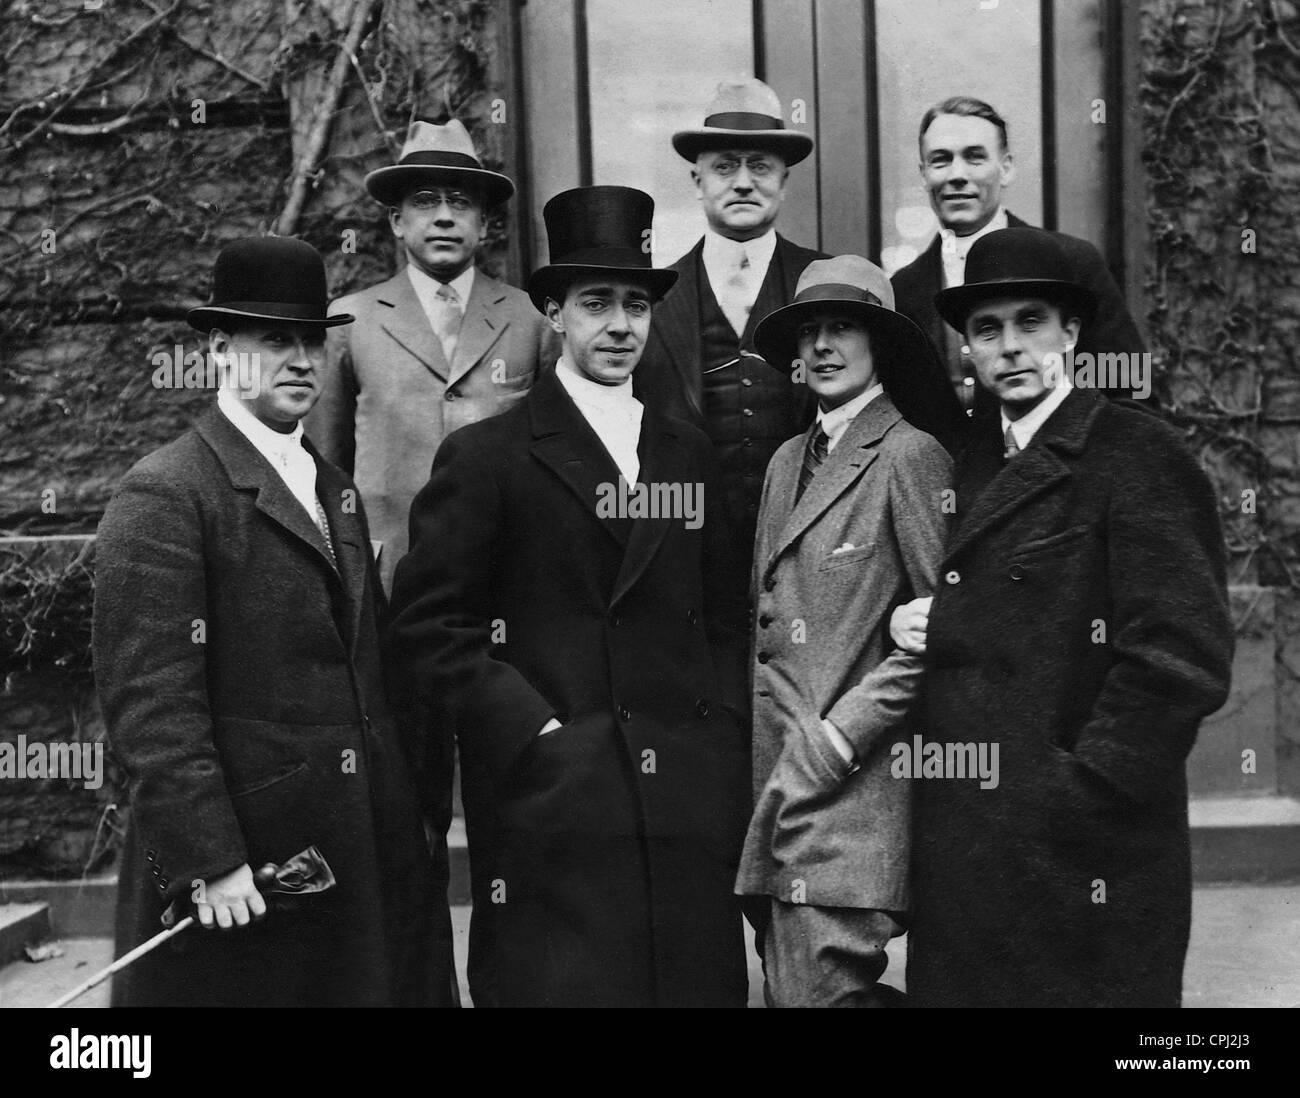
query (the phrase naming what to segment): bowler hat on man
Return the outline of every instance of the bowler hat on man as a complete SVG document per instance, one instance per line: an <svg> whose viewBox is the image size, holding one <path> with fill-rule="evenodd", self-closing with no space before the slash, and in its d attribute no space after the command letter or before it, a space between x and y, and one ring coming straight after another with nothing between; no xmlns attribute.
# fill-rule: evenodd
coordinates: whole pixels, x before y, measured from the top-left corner
<svg viewBox="0 0 1300 1098"><path fill-rule="evenodd" d="M649 245L655 203L648 194L633 188L618 186L592 186L572 189L553 196L543 209L551 262L532 273L526 290L537 309L544 314L548 297L563 303L568 287L577 279L606 278L644 286L656 302L677 282L677 272L652 266Z"/></svg>
<svg viewBox="0 0 1300 1098"><path fill-rule="evenodd" d="M497 205L509 199L515 191L513 182L506 175L483 168L469 132L457 118L441 125L422 120L415 121L411 126L397 164L384 167L368 173L364 181L367 191L376 199L391 207L399 206L406 195L421 184L438 184L467 187L482 192L487 205Z"/></svg>
<svg viewBox="0 0 1300 1098"><path fill-rule="evenodd" d="M236 240L222 249L214 264L212 300L209 304L188 311L187 320L192 327L204 332L227 326L240 319L262 321L289 321L329 327L350 323L356 318L349 314L327 315L328 297L325 265L320 253L308 243L291 237L266 236Z"/></svg>
<svg viewBox="0 0 1300 1098"><path fill-rule="evenodd" d="M799 326L814 316L827 314L857 319L869 333L873 364L877 378L900 412L909 422L946 443L953 433L956 407L949 381L932 342L914 322L895 310L893 287L884 270L858 255L844 255L811 262L800 276L792 302L767 314L754 329L755 348L771 365L787 371L797 364Z"/></svg>
<svg viewBox="0 0 1300 1098"><path fill-rule="evenodd" d="M731 149L759 149L778 154L788 166L803 161L813 150L813 139L805 133L785 128L780 100L774 90L762 81L751 79L722 82L718 86L713 100L706 108L702 127L679 131L672 136L673 148L692 163L704 152Z"/></svg>
<svg viewBox="0 0 1300 1098"><path fill-rule="evenodd" d="M998 230L983 236L973 244L967 256L964 285L941 290L935 297L936 310L953 327L963 333L968 316L979 303L999 298L1042 299L1061 306L1068 316L1078 317L1085 325L1096 314L1097 298L1093 291L1076 281L1065 251L1050 233L1033 227L1016 227Z"/></svg>

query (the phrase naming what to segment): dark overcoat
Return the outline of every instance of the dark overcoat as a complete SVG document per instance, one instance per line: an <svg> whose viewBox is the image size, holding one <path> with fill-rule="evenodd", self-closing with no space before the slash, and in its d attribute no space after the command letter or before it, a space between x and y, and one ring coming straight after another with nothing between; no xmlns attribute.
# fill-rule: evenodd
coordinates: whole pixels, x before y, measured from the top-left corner
<svg viewBox="0 0 1300 1098"><path fill-rule="evenodd" d="M1177 1006L1192 906L1185 761L1202 719L1225 702L1233 639L1226 597L1224 548L1213 491L1197 462L1173 430L1153 416L1107 401L1095 391L1074 390L1018 456L1004 464L998 419L985 424L957 465L958 526L947 552L928 625L926 741L987 744L999 747L998 783L990 789L967 777L914 779L914 914L909 938L908 993L915 1005L1002 1006Z"/></svg>
<svg viewBox="0 0 1300 1098"><path fill-rule="evenodd" d="M328 518L339 566L332 565L322 535L272 466L215 407L179 439L143 459L124 477L99 527L93 635L96 682L112 749L130 775L132 818L119 884L117 951L121 954L161 930L160 917L173 900L189 901L195 881L211 880L240 866L282 862L314 843L338 878L334 890L277 903L261 923L227 932L190 929L114 978L117 1005L450 1005L454 986L444 880L438 892L402 745L387 702L380 651L380 592L365 520L353 482L311 450L318 466L317 493Z"/></svg>
<svg viewBox="0 0 1300 1098"><path fill-rule="evenodd" d="M681 518L607 518L600 515L601 486L618 483L618 469L553 372L544 374L516 408L450 435L411 511L411 551L397 567L394 595L394 635L414 683L459 743L473 888L469 978L475 1005L745 1005L747 980L740 910L732 887L749 808L744 571L729 564L726 532L716 523L708 439L695 428L645 408L638 451L643 484L704 484L704 524L693 529ZM564 727L538 738L538 731L554 716Z"/></svg>

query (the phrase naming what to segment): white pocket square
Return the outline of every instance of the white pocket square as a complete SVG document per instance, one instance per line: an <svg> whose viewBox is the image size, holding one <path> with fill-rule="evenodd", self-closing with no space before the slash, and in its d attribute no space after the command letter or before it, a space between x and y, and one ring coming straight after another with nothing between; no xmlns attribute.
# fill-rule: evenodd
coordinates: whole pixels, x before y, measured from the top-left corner
<svg viewBox="0 0 1300 1098"><path fill-rule="evenodd" d="M853 550L857 547L851 542L846 542L832 551L832 555L842 554Z"/></svg>

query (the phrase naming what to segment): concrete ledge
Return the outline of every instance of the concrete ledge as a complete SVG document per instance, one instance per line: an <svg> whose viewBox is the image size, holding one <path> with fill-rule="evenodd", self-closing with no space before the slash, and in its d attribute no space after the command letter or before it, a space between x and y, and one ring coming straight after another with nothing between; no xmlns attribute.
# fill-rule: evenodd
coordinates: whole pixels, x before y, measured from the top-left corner
<svg viewBox="0 0 1300 1098"><path fill-rule="evenodd" d="M1300 882L1300 800L1278 796L1255 796L1251 797L1210 797L1193 799L1188 806L1191 832L1193 875L1196 882Z"/></svg>
<svg viewBox="0 0 1300 1098"><path fill-rule="evenodd" d="M83 937L112 936L114 932L114 910L116 895L116 874L109 874L79 880L61 881L0 881L0 904L40 903L48 906L50 929L60 937Z"/></svg>
<svg viewBox="0 0 1300 1098"><path fill-rule="evenodd" d="M0 903L0 966L23 955L23 947L41 942L50 936L50 925L48 905L41 903Z"/></svg>

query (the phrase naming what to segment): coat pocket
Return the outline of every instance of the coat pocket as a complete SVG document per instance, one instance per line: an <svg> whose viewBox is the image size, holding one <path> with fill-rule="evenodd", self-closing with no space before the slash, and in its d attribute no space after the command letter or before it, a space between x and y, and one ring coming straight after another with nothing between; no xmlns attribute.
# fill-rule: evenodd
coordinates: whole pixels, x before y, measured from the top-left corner
<svg viewBox="0 0 1300 1098"><path fill-rule="evenodd" d="M824 571L860 562L872 555L875 547L871 544L849 547L847 544L834 549L821 560L818 566L818 571Z"/></svg>
<svg viewBox="0 0 1300 1098"><path fill-rule="evenodd" d="M1082 539L1092 532L1093 528L1090 524L1080 524L1051 535L1030 540L1014 547L1010 554L1012 558L1022 557L1070 546Z"/></svg>
<svg viewBox="0 0 1300 1098"><path fill-rule="evenodd" d="M268 789L295 776L307 768L307 763L300 763L280 768L268 774L245 781L235 788L230 789L228 794L232 800Z"/></svg>

